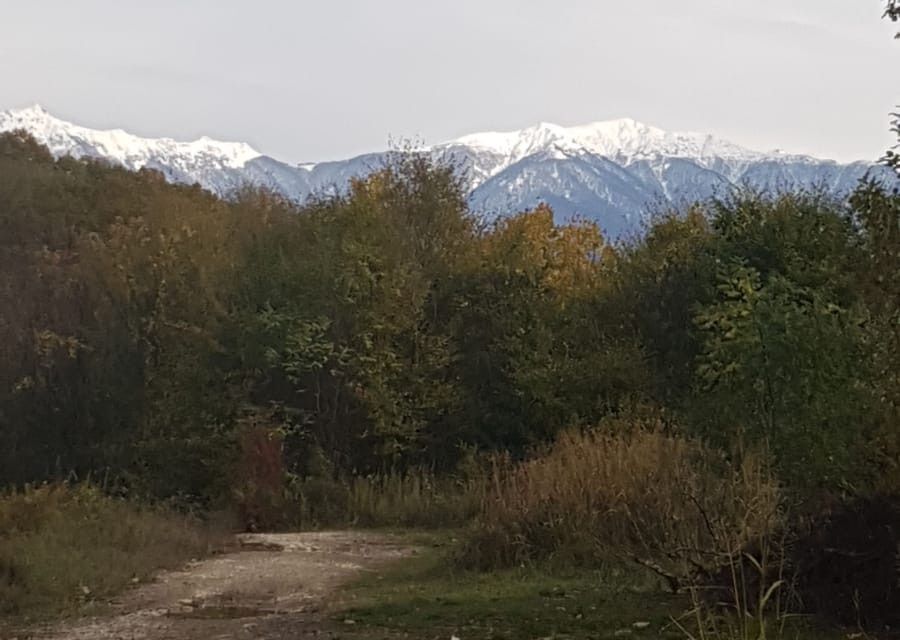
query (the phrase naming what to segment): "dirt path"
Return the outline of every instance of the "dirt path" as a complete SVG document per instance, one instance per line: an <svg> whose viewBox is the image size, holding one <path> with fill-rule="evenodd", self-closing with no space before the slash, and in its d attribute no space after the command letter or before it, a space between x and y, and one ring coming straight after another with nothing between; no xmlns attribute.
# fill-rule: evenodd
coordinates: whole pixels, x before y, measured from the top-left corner
<svg viewBox="0 0 900 640"><path fill-rule="evenodd" d="M110 616L78 621L42 631L34 637L43 640L174 640L260 639L275 640L314 638L325 640L336 637L324 622L323 610L328 596L340 584L361 573L413 554L416 550L387 536L355 532L322 532L293 534L247 534L239 537L239 547L233 552L191 564L181 571L162 573L152 582L130 591L113 604L114 610Z"/></svg>

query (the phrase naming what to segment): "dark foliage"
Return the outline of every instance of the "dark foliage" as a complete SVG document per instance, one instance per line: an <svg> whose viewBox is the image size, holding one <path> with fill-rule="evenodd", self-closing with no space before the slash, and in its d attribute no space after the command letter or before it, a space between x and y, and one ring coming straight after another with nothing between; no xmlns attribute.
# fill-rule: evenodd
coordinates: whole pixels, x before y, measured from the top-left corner
<svg viewBox="0 0 900 640"><path fill-rule="evenodd" d="M900 628L900 501L897 497L877 496L838 506L833 512L814 521L810 536L794 544L790 563L796 576L795 588L805 610L816 615L843 625L877 631Z"/></svg>

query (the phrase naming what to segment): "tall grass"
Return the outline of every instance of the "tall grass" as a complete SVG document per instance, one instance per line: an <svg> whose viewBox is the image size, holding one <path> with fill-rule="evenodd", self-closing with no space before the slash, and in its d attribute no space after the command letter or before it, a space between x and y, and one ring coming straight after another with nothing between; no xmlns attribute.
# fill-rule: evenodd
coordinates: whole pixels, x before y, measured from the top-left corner
<svg viewBox="0 0 900 640"><path fill-rule="evenodd" d="M201 556L225 540L211 525L203 525L193 517L131 503L109 497L90 485L71 486L55 484L0 494L0 616L22 619L38 618L73 612L115 594L131 583L141 581L160 569L177 567L190 558Z"/></svg>
<svg viewBox="0 0 900 640"><path fill-rule="evenodd" d="M397 472L337 479L314 477L296 482L293 488L295 520L302 528L315 528L339 526L436 528L460 527L470 522L480 511L485 487L483 476L439 476L428 470L419 469L401 473Z"/></svg>
<svg viewBox="0 0 900 640"><path fill-rule="evenodd" d="M460 526L469 522L478 514L483 497L484 485L482 477L439 477L430 472L421 471L408 474L391 474L367 478L355 478L350 487L349 509L355 523L365 526L382 525L416 527L437 527Z"/></svg>
<svg viewBox="0 0 900 640"><path fill-rule="evenodd" d="M270 425L250 422L240 434L238 460L232 479L232 498L241 522L248 530L299 529L316 529L326 527L412 527L439 528L461 526L471 521L479 511L484 491L484 467L472 456L468 456L455 473L439 475L426 468L365 475L340 474L321 449L315 448L309 452L306 476L288 474L283 462L284 438L280 431Z"/></svg>
<svg viewBox="0 0 900 640"><path fill-rule="evenodd" d="M800 606L788 568L785 550L785 539L769 535L763 535L749 546L729 548L723 555L723 565L717 576L711 576L710 584L693 584L688 587L693 607L685 616L673 620L673 624L682 632L687 640L762 640L800 637L802 621L791 612L796 607L798 611ZM723 536L728 536L728 532L722 532Z"/></svg>
<svg viewBox="0 0 900 640"><path fill-rule="evenodd" d="M613 557L637 560L673 581L699 567L717 565L717 559L774 530L779 516L779 488L760 455L746 454L735 460L696 441L665 433L660 428L637 428L625 433L571 431L563 434L553 446L532 459L516 464L501 459L496 462L474 534L464 554L469 561L485 567L514 565L538 559L558 557L581 563L600 563Z"/></svg>

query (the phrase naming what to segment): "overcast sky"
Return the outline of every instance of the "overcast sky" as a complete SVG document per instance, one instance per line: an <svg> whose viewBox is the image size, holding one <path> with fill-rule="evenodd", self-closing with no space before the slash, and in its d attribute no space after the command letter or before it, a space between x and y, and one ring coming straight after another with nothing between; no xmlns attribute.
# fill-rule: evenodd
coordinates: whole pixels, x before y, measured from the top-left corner
<svg viewBox="0 0 900 640"><path fill-rule="evenodd" d="M761 151L777 148L839 159L875 159L891 144L887 114L900 99L900 43L891 38L895 27L881 19L883 0L207 0L0 0L0 109L40 103L59 116L94 128L120 127L142 135L193 139L201 135L246 141L267 154L289 161L337 159L386 147L389 139L415 137L430 144L480 130L517 129L543 120L568 125L627 116L667 129L708 131Z"/></svg>

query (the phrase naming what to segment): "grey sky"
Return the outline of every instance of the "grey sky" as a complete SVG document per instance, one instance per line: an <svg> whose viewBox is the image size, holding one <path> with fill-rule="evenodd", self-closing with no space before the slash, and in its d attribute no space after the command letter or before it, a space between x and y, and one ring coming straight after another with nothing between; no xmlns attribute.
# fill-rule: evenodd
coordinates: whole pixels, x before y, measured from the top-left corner
<svg viewBox="0 0 900 640"><path fill-rule="evenodd" d="M892 40L893 27L881 19L883 0L156 0L0 0L0 110L39 102L60 117L99 128L121 127L142 135L192 139L204 134L217 138L248 141L263 152L290 161L335 159L384 148L389 138L416 137L430 144L480 130L513 129L548 120L566 125L627 116L668 129L709 131L759 150L778 148L845 160L877 158L891 142L887 114L900 99L900 42Z"/></svg>

